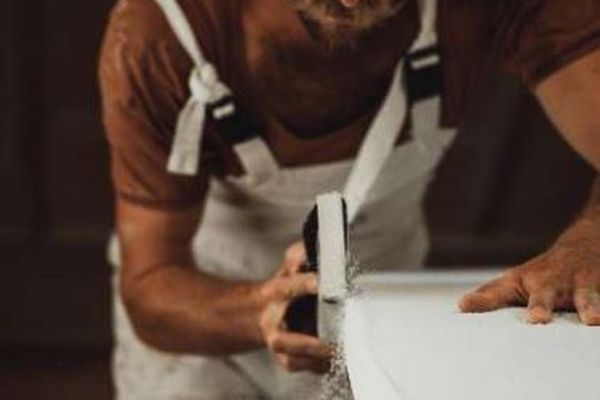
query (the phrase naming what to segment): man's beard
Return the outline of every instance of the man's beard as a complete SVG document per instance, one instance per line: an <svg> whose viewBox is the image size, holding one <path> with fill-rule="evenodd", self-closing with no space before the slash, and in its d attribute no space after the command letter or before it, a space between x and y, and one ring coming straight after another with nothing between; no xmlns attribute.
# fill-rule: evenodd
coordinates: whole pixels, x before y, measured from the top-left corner
<svg viewBox="0 0 600 400"><path fill-rule="evenodd" d="M353 48L361 38L393 16L400 10L407 0L361 0L354 8L347 8L340 4L339 0L288 0L297 11L308 30L315 39L325 44L332 49Z"/></svg>

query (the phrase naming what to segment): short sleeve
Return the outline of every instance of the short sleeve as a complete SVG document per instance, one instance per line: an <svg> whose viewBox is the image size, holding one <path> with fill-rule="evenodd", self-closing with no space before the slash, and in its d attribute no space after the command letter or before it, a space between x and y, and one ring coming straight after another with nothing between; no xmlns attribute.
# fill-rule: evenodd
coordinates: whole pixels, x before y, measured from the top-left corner
<svg viewBox="0 0 600 400"><path fill-rule="evenodd" d="M177 176L167 172L166 167L173 138L176 119L188 96L187 84L191 63L169 28L161 11L152 0L121 0L113 10L106 32L100 56L99 74L105 130L110 147L112 176L117 196L130 201L157 208L183 208L202 202L207 189L215 154L211 147L210 132L206 129L198 175L194 177Z"/></svg>
<svg viewBox="0 0 600 400"><path fill-rule="evenodd" d="M502 57L507 68L519 76L528 86L533 87L552 74L580 57L600 48L600 1L596 0L511 0L503 3L500 24L499 38Z"/></svg>

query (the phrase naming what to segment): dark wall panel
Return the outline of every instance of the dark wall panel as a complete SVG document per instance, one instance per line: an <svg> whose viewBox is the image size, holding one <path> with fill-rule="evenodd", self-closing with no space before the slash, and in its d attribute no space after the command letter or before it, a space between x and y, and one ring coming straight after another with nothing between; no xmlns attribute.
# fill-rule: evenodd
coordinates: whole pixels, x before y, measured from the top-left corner
<svg viewBox="0 0 600 400"><path fill-rule="evenodd" d="M7 2L3 7L3 11L0 15L0 34L2 38L0 42L0 84L2 88L0 92L0 179L2 186L0 193L0 238L25 237L30 230L33 217L32 190L33 183L30 174L30 170L27 164L26 143L28 138L22 130L24 122L23 117L25 112L22 93L24 77L22 73L23 53L29 51L20 47L27 44L20 35L21 31L18 23L16 2Z"/></svg>
<svg viewBox="0 0 600 400"><path fill-rule="evenodd" d="M58 2L46 2L45 9L47 32L47 56L45 61L44 74L46 85L46 139L47 143L44 162L47 166L46 172L46 187L51 229L57 233L90 234L108 229L110 222L110 192L104 139L101 131L96 78L97 55L108 9L111 3L107 1L84 2L71 0L62 0Z"/></svg>
<svg viewBox="0 0 600 400"><path fill-rule="evenodd" d="M440 168L429 193L427 204L429 220L433 233L433 250L429 261L435 265L471 264L476 265L505 265L517 263L546 249L582 208L595 175L592 169L569 147L547 119L536 99L514 78L497 71L491 71L474 101L455 144L451 148Z"/></svg>
<svg viewBox="0 0 600 400"><path fill-rule="evenodd" d="M2 62L0 68L3 89L0 93L0 108L2 112L0 146L0 177L2 184L0 203L0 257L5 278L0 297L0 318L5 321L0 329L0 347L16 345L88 346L106 348L110 341L109 308L109 288L110 270L105 261L105 244L112 222L112 211L106 147L103 137L99 111L96 78L97 53L111 1L86 2L63 0L59 1L12 1L4 4L0 18Z"/></svg>

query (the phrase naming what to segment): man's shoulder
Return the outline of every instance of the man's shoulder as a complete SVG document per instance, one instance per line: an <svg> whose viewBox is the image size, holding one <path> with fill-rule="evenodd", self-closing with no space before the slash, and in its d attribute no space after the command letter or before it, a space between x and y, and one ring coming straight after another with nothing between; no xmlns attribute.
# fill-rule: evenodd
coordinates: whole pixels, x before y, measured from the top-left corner
<svg viewBox="0 0 600 400"><path fill-rule="evenodd" d="M156 1L152 0L119 0L115 5L110 16L107 32L108 34L113 33L120 36L121 40L134 41L138 41L142 43L151 43L164 36L170 29L164 16Z"/></svg>
<svg viewBox="0 0 600 400"><path fill-rule="evenodd" d="M111 37L115 40L127 43L130 50L140 53L145 53L150 49L155 49L159 46L173 47L174 44L178 46L178 41L163 11L156 0L118 0L111 13L106 33L107 38ZM220 25L222 25L219 1L215 0L173 0L179 4L195 35L199 45L203 48L205 52L211 53L218 38Z"/></svg>

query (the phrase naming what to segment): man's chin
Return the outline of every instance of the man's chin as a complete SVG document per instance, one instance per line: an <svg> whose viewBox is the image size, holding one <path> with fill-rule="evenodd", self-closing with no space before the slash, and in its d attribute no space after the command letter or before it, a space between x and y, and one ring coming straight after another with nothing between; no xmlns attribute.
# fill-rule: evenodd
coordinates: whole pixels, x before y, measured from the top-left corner
<svg viewBox="0 0 600 400"><path fill-rule="evenodd" d="M326 7L325 3L311 2L307 4L295 0L291 2L296 5L296 11L314 40L332 49L350 49L354 48L393 18L407 2L406 0L398 0L390 1L385 8L357 11L353 13L345 12L333 12Z"/></svg>
<svg viewBox="0 0 600 400"><path fill-rule="evenodd" d="M336 52L348 52L362 47L361 44L366 36L368 35L368 31L360 31L341 29L329 30L324 32L321 41L329 50Z"/></svg>
<svg viewBox="0 0 600 400"><path fill-rule="evenodd" d="M348 51L357 48L365 37L373 30L368 28L358 29L350 23L342 20L336 21L329 21L326 23L321 23L302 16L303 22L311 36L315 41L321 44L328 49L334 51Z"/></svg>

